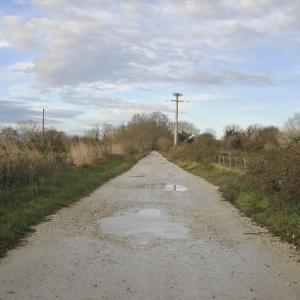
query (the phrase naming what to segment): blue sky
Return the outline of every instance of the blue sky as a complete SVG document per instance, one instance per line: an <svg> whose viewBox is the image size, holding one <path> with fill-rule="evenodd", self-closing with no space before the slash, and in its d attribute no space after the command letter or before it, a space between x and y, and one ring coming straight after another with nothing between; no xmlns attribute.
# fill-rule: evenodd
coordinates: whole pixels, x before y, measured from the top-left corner
<svg viewBox="0 0 300 300"><path fill-rule="evenodd" d="M187 1L167 0L146 1L130 0L126 1L90 0L14 0L0 2L0 126L10 126L23 119L32 119L40 123L40 111L42 106L47 106L47 125L73 133L81 133L97 124L109 123L118 124L127 122L135 113L161 111L174 118L174 104L165 100L172 99L172 93L178 91L184 94L184 98L191 102L181 104L181 119L192 122L202 130L213 127L220 136L224 126L234 123L245 127L251 124L274 125L281 127L287 119L300 110L299 94L300 90L300 3L296 1L262 0L258 1L248 0L233 1L223 0L191 0Z"/></svg>

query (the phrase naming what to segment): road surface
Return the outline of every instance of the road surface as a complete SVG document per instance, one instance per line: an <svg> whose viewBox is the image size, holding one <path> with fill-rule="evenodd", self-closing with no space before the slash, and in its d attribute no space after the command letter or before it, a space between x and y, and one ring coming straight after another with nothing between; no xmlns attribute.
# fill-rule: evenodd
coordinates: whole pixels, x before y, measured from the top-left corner
<svg viewBox="0 0 300 300"><path fill-rule="evenodd" d="M156 299L231 299L271 299L300 300L300 270L299 255L293 247L280 241L242 215L229 203L223 200L216 187L202 179L190 174L171 163L156 152L152 153L140 161L129 171L105 184L93 193L71 207L63 209L46 222L36 227L36 232L31 235L22 246L9 252L8 256L1 261L0 270L0 299L96 299Z"/></svg>

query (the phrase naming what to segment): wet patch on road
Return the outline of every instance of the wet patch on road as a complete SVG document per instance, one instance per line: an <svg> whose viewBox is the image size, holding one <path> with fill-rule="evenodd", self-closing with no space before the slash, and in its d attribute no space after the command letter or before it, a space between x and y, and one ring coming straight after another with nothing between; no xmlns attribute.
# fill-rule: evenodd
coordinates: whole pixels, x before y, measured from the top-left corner
<svg viewBox="0 0 300 300"><path fill-rule="evenodd" d="M132 187L134 189L153 190L158 190L170 192L173 191L180 192L184 192L188 190L188 188L184 186L177 184L173 184L159 183L157 184L143 184Z"/></svg>
<svg viewBox="0 0 300 300"><path fill-rule="evenodd" d="M155 208L146 208L142 209L133 209L126 211L119 215L105 218L99 221L102 233L120 237L128 237L133 239L135 243L142 245L146 245L152 241L157 239L176 240L183 240L188 238L189 234L188 230L183 223L175 222L172 217L164 213L161 209Z"/></svg>
<svg viewBox="0 0 300 300"><path fill-rule="evenodd" d="M184 192L188 190L188 188L184 186L176 184L167 184L164 189L166 191L171 191Z"/></svg>

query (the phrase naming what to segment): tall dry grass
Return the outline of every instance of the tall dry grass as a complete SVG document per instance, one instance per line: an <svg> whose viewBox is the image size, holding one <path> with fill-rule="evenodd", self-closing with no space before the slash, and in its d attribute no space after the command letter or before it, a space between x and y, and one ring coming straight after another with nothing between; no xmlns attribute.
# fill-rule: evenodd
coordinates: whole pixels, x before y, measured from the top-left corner
<svg viewBox="0 0 300 300"><path fill-rule="evenodd" d="M38 178L44 175L48 175L54 171L57 167L56 158L53 152L43 152L35 145L31 143L24 143L11 139L6 139L0 142L0 181L1 185L9 186L14 184L31 183L35 181Z"/></svg>
<svg viewBox="0 0 300 300"><path fill-rule="evenodd" d="M68 167L79 167L91 165L98 163L112 156L120 156L124 155L123 145L118 143L112 143L105 145L88 140L82 139L66 142L66 147L61 151L54 151L52 147L42 147L41 144L30 141L22 141L10 138L0 140L0 187L30 183L36 182L39 178L52 176L58 170Z"/></svg>
<svg viewBox="0 0 300 300"><path fill-rule="evenodd" d="M79 167L96 163L100 161L104 158L104 155L103 150L101 146L97 144L87 143L83 141L79 141L71 144L69 151L69 157L73 164L77 167Z"/></svg>
<svg viewBox="0 0 300 300"><path fill-rule="evenodd" d="M160 113L155 113L151 114L143 114L135 116L129 124L116 127L110 126L103 126L101 132L94 130L92 135L80 136L68 136L63 132L52 129L46 129L44 140L37 124L31 121L21 122L17 130L11 127L0 129L0 189L13 185L32 183L38 182L40 178L44 178L52 176L59 170L69 167L73 167L77 168L94 164L101 163L105 160L123 156L129 158L135 158L140 157L155 147L157 141L161 136L165 137L169 136L168 118ZM166 143L161 139L162 144Z"/></svg>

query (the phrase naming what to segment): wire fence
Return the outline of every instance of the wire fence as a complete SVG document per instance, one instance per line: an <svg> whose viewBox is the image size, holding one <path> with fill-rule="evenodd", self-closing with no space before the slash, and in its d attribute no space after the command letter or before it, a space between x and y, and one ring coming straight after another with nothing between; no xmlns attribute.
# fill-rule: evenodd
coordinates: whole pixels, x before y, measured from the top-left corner
<svg viewBox="0 0 300 300"><path fill-rule="evenodd" d="M231 156L230 154L224 155L219 154L217 158L217 164L223 167L224 167L241 171L246 172L247 170L247 160L246 156L240 157Z"/></svg>

